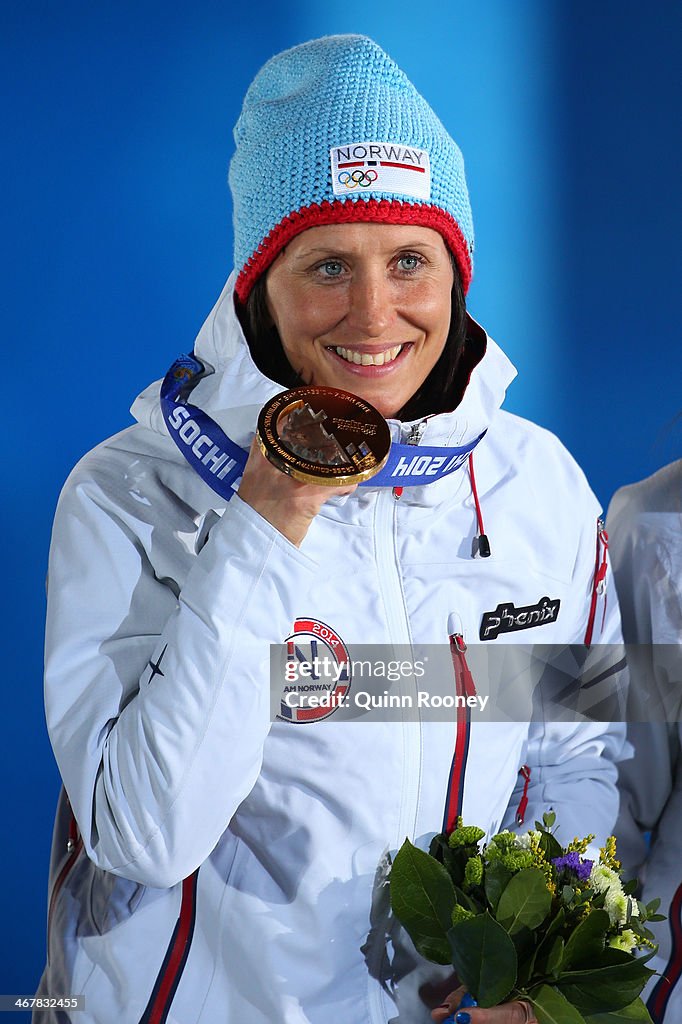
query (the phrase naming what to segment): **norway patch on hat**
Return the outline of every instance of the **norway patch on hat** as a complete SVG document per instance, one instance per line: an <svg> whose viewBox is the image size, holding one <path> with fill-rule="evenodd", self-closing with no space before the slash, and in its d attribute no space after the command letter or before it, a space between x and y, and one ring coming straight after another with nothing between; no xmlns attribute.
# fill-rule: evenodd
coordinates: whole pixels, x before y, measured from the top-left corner
<svg viewBox="0 0 682 1024"><path fill-rule="evenodd" d="M334 147L330 151L332 181L334 194L338 196L355 195L364 191L391 193L430 201L431 193L430 163L428 152L422 149L397 143L365 141Z"/></svg>

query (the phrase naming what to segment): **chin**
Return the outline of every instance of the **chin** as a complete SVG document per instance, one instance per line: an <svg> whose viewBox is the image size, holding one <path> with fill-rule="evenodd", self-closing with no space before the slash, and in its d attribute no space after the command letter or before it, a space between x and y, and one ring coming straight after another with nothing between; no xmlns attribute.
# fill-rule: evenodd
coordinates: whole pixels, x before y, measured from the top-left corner
<svg viewBox="0 0 682 1024"><path fill-rule="evenodd" d="M375 407L385 419L394 419L399 418L400 412L411 396L403 397L399 395L392 394L390 397L365 395L363 397Z"/></svg>
<svg viewBox="0 0 682 1024"><path fill-rule="evenodd" d="M373 402L371 403L385 419L395 419L399 418L399 413L400 409L396 408L394 404L388 405L382 403Z"/></svg>
<svg viewBox="0 0 682 1024"><path fill-rule="evenodd" d="M365 393L360 389L344 388L370 404L386 419L393 419L397 418L400 409L403 405L397 406L394 400L383 400L379 397Z"/></svg>

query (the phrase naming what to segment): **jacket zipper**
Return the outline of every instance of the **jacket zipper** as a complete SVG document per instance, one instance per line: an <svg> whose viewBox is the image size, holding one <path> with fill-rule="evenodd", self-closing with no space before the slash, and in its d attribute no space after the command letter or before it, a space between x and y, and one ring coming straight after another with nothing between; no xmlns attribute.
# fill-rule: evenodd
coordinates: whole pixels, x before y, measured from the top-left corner
<svg viewBox="0 0 682 1024"><path fill-rule="evenodd" d="M608 543L608 535L605 529L603 520L597 519L597 531L595 565L593 580L591 601L587 627L584 640L584 645L590 647L592 640L597 608L598 598L604 594L604 604L603 619L606 613L606 595L608 563L607 559Z"/></svg>
<svg viewBox="0 0 682 1024"><path fill-rule="evenodd" d="M377 496L375 515L375 540L379 583L388 622L389 641L392 646L401 645L411 646L411 636L398 565L395 534L397 508L388 491L382 490ZM399 845L407 834L413 836L416 825L418 795L420 782L419 776L421 760L421 732L419 724L414 722L403 722L404 761L401 791L404 795L401 804L396 841Z"/></svg>
<svg viewBox="0 0 682 1024"><path fill-rule="evenodd" d="M398 565L396 538L397 501L403 488L394 488L392 492L382 488L376 498L374 527L377 568L380 590L385 608L391 645L411 645L411 636ZM408 721L402 723L403 767L400 783L400 806L394 846L399 847L406 835L413 836L416 828L422 753L421 723ZM370 981L368 995L370 1014L373 1024L382 1024L386 1019L386 1010L383 1004L381 983ZM423 421L413 426L407 439L408 444L418 444L426 425Z"/></svg>
<svg viewBox="0 0 682 1024"><path fill-rule="evenodd" d="M138 1024L165 1024L178 986L184 970L192 942L196 917L196 894L199 869L182 881L182 894L179 915L163 961L155 982L146 1008Z"/></svg>
<svg viewBox="0 0 682 1024"><path fill-rule="evenodd" d="M66 845L67 857L54 883L49 901L47 920L47 959L49 964L51 956L51 939L54 910L61 892L83 848L83 843L72 811L69 826L69 837Z"/></svg>
<svg viewBox="0 0 682 1024"><path fill-rule="evenodd" d="M462 809L464 782L470 737L471 708L465 703L463 707L458 703L456 714L456 733L455 746L448 784L448 792L444 817L443 831L449 834L455 829ZM477 695L473 678L466 659L467 646L462 633L453 631L450 636L450 648L455 677L456 696L464 698Z"/></svg>

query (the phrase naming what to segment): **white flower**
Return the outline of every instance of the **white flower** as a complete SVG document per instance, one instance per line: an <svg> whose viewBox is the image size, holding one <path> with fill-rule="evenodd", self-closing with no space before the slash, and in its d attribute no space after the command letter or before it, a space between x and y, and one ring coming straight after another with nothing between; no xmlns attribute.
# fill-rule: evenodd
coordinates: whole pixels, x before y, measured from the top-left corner
<svg viewBox="0 0 682 1024"><path fill-rule="evenodd" d="M625 924L628 919L628 912L630 917L639 917L639 908L636 900L630 898L624 893L619 874L606 866L601 864L595 864L591 871L589 881L595 892L605 894L604 908L608 912L611 924Z"/></svg>
<svg viewBox="0 0 682 1024"><path fill-rule="evenodd" d="M610 890L614 890L623 896L623 892L619 876L616 872L604 865L595 862L592 868L589 879L591 887L598 893L606 893Z"/></svg>
<svg viewBox="0 0 682 1024"><path fill-rule="evenodd" d="M604 907L608 914L611 924L623 924L627 921L628 899L622 891L622 887L619 892L614 886L608 890L606 894Z"/></svg>
<svg viewBox="0 0 682 1024"><path fill-rule="evenodd" d="M531 841L533 840L538 841L540 834L537 830L529 830L528 832L517 836L517 848L524 850L529 850L531 847Z"/></svg>
<svg viewBox="0 0 682 1024"><path fill-rule="evenodd" d="M626 929L619 935L612 937L609 941L608 945L613 948L619 949L629 953L637 946L637 938L632 930Z"/></svg>

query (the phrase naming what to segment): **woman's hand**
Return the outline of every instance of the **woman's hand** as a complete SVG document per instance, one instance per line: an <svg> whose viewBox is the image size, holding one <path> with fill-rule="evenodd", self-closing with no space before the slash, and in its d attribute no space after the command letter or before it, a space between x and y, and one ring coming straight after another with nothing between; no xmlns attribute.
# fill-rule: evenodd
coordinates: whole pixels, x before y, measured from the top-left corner
<svg viewBox="0 0 682 1024"><path fill-rule="evenodd" d="M332 496L350 494L356 489L358 484L336 488L308 484L297 481L272 465L263 455L254 438L238 492L240 497L297 547L301 544L312 521L319 512L323 504Z"/></svg>
<svg viewBox="0 0 682 1024"><path fill-rule="evenodd" d="M443 1004L432 1011L431 1015L433 1020L439 1024L451 1017L459 1024L532 1024L537 1021L529 1003L516 1001L489 1008L484 1008L473 1006L460 1006L466 991L465 986L460 986L447 997Z"/></svg>

